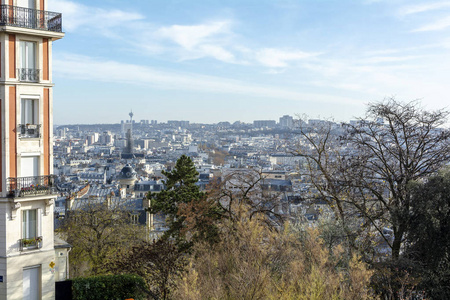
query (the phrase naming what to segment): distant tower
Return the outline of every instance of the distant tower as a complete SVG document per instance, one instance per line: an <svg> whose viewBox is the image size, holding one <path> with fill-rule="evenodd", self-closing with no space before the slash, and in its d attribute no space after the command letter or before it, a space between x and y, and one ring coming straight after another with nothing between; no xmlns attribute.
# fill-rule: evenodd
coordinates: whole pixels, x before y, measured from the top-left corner
<svg viewBox="0 0 450 300"><path fill-rule="evenodd" d="M132 111L132 109L129 114L130 118L130 119L131 129L132 127L133 121L133 117L134 115Z"/></svg>
<svg viewBox="0 0 450 300"><path fill-rule="evenodd" d="M126 137L127 139L127 144L125 149L125 153L130 154L134 153L133 152L133 144L132 130L130 129L128 129Z"/></svg>
<svg viewBox="0 0 450 300"><path fill-rule="evenodd" d="M133 141L132 132L133 119L134 113L133 115L132 109L129 114L130 118L130 128L128 129L126 134L127 144L124 152L128 154L132 154L133 152L134 145Z"/></svg>

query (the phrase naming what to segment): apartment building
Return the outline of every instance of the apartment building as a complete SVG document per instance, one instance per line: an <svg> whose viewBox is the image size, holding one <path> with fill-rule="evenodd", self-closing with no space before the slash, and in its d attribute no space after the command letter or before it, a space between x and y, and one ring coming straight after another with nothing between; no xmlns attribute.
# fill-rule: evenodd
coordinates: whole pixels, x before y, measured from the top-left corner
<svg viewBox="0 0 450 300"><path fill-rule="evenodd" d="M52 101L52 42L63 37L61 14L47 11L47 0L1 0L0 15L0 131L0 264L0 299L55 299L55 279L59 274L57 267L58 259L55 254L53 224L54 202L56 198L52 173Z"/></svg>

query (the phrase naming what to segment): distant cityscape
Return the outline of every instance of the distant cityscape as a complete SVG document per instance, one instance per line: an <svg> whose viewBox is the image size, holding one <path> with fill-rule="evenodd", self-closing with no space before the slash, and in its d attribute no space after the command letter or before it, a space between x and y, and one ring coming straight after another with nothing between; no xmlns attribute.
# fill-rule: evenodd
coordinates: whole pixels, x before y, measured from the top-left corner
<svg viewBox="0 0 450 300"><path fill-rule="evenodd" d="M153 235L158 236L166 229L163 218L151 217L145 210L148 205L146 198L147 192L158 192L164 189L164 176L161 171L170 171L181 154L191 157L199 174L198 184L204 191L210 182L238 170L256 170L264 176L263 189L268 189L276 194L279 200L278 212L284 215L298 213L311 222L317 220L320 214L326 214L329 210L323 200L299 201L311 194L313 187L299 174L304 162L303 158L290 153L288 147L298 136L300 129L328 126L338 134L341 128L340 124L318 119L300 121L289 115L281 116L278 122L274 120L256 120L252 123L234 122L220 122L216 124L198 124L183 120L171 120L166 123L159 123L155 120L134 120L131 111L130 118L114 124L76 125L64 125L56 126L54 132L53 167L58 183L59 196L56 201L55 212L56 219L62 219L70 210L82 207L86 201L112 201L130 203L135 209L136 221L151 229Z"/></svg>

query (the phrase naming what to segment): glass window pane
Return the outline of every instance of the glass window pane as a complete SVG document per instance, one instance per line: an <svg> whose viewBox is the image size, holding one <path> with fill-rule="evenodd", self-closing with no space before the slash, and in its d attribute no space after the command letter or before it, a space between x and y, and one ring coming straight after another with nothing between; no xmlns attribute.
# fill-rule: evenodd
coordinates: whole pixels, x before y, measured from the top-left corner
<svg viewBox="0 0 450 300"><path fill-rule="evenodd" d="M27 234L27 232L28 216L27 211L23 211L22 216L23 214L22 223L22 238L26 238Z"/></svg>
<svg viewBox="0 0 450 300"><path fill-rule="evenodd" d="M32 238L37 236L36 233L37 226L36 222L37 218L36 214L36 210L29 210L29 237L27 238Z"/></svg>
<svg viewBox="0 0 450 300"><path fill-rule="evenodd" d="M33 100L33 124L39 124L38 120L39 120L38 116L39 108L38 106L39 104L38 100Z"/></svg>
<svg viewBox="0 0 450 300"><path fill-rule="evenodd" d="M38 124L38 114L39 110L38 106L39 104L38 100L28 99L22 99L22 108L21 123L24 124Z"/></svg>
<svg viewBox="0 0 450 300"><path fill-rule="evenodd" d="M20 60L21 64L21 68L28 69L35 69L36 67L36 48L37 46L35 42L20 41L20 52L21 58Z"/></svg>
<svg viewBox="0 0 450 300"><path fill-rule="evenodd" d="M36 47L34 42L27 42L27 60L28 64L27 68L31 69L35 69L35 47Z"/></svg>
<svg viewBox="0 0 450 300"><path fill-rule="evenodd" d="M35 210L25 210L27 211L23 211L22 232L22 238L28 239L37 237L37 211Z"/></svg>
<svg viewBox="0 0 450 300"><path fill-rule="evenodd" d="M26 42L20 42L20 47L21 61L20 59L21 63L21 68L26 68Z"/></svg>

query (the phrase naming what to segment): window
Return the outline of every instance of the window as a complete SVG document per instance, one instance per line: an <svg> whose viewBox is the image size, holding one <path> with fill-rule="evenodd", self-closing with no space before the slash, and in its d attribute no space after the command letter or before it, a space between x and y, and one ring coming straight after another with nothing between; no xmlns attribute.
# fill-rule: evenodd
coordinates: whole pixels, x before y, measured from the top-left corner
<svg viewBox="0 0 450 300"><path fill-rule="evenodd" d="M42 244L42 236L40 236L40 230L39 226L40 222L40 209L34 209L30 210L22 210L22 237L20 245L21 251L30 249L41 248Z"/></svg>
<svg viewBox="0 0 450 300"><path fill-rule="evenodd" d="M29 28L37 28L38 20L36 10L36 0L17 0L16 5L14 8L15 13L14 17L14 21L15 25L22 27Z"/></svg>
<svg viewBox="0 0 450 300"><path fill-rule="evenodd" d="M24 124L38 124L38 118L39 106L38 108L39 101L36 99L22 99L21 102L21 123Z"/></svg>
<svg viewBox="0 0 450 300"><path fill-rule="evenodd" d="M34 82L39 81L39 71L36 67L36 56L37 58L36 51L36 42L22 41L20 43L20 58L19 79L21 81L32 81Z"/></svg>
<svg viewBox="0 0 450 300"><path fill-rule="evenodd" d="M33 210L25 210L23 211L22 220L22 238L25 239L33 239L37 237L37 210L35 209Z"/></svg>
<svg viewBox="0 0 450 300"><path fill-rule="evenodd" d="M135 225L139 224L139 215L137 214L131 214L131 224Z"/></svg>
<svg viewBox="0 0 450 300"><path fill-rule="evenodd" d="M21 68L31 69L35 69L36 67L36 42L22 41L20 43L21 63Z"/></svg>
<svg viewBox="0 0 450 300"><path fill-rule="evenodd" d="M36 8L35 7L35 0L17 0L17 5L18 7L22 7L32 9Z"/></svg>
<svg viewBox="0 0 450 300"><path fill-rule="evenodd" d="M34 177L39 176L39 156L22 156L21 159L21 172L20 176L23 177ZM31 185L34 182L30 182Z"/></svg>
<svg viewBox="0 0 450 300"><path fill-rule="evenodd" d="M36 300L41 298L41 293L40 289L41 281L41 268L39 265L38 267L34 267L24 268L23 271L23 295L22 299L27 300L32 300L36 299Z"/></svg>
<svg viewBox="0 0 450 300"><path fill-rule="evenodd" d="M20 136L22 138L40 138L39 112L39 99L21 99L21 113Z"/></svg>

